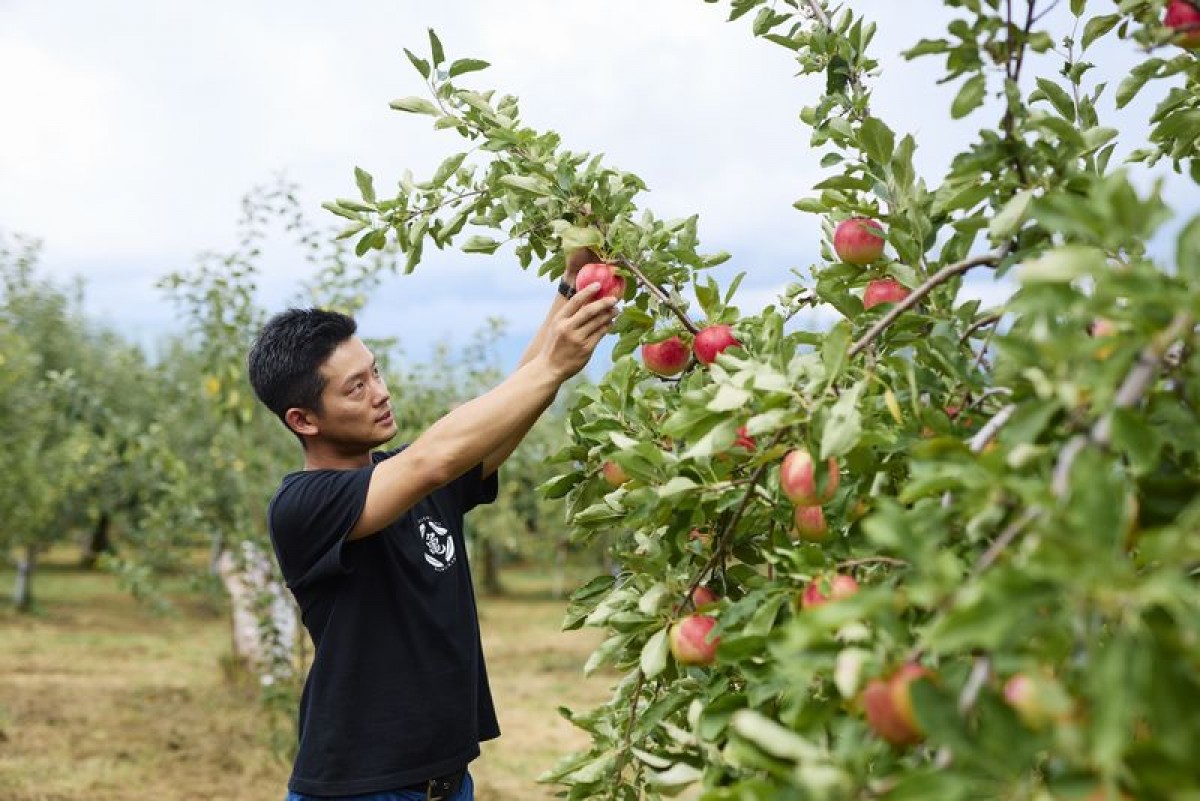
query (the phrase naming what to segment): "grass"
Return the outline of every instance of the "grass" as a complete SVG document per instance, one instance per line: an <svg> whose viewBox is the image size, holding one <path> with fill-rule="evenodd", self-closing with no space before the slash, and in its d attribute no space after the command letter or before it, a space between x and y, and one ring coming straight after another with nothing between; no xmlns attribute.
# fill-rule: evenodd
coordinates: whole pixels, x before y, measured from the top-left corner
<svg viewBox="0 0 1200 801"><path fill-rule="evenodd" d="M272 751L270 717L261 710L255 687L229 677L229 626L223 604L194 596L183 597L178 615L157 616L123 592L109 575L74 568L75 553L65 550L50 553L35 578L36 607L32 614L18 615L0 601L0 799L7 801L165 801L282 799L290 766ZM553 798L554 788L534 783L564 753L586 745L586 736L557 715L557 707L587 708L606 699L612 676L584 680L581 667L599 640L600 632L560 632L564 603L543 596L549 581L531 572L509 572L503 576L511 596L480 599L484 647L503 736L483 746L483 756L471 765L480 801ZM11 587L12 571L0 571L0 589Z"/></svg>

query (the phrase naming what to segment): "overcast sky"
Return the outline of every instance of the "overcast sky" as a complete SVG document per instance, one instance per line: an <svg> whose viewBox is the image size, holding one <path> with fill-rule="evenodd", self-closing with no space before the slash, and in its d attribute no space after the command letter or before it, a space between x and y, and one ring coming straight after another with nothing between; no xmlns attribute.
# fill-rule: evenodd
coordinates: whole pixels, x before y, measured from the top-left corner
<svg viewBox="0 0 1200 801"><path fill-rule="evenodd" d="M200 251L232 248L241 195L281 172L299 184L314 218L325 223L319 202L355 193L352 169L360 165L388 188L407 167L420 177L460 146L454 132L433 132L428 119L390 111L388 101L424 89L400 48L427 51L426 28L436 28L450 58L479 57L494 64L469 83L519 95L526 122L559 131L567 148L605 153L613 165L642 175L652 190L640 203L664 217L699 213L703 249L730 251L736 257L716 274L720 281L747 270L738 305L750 313L764 306L789 279L788 269L813 264L819 243L818 221L790 206L823 176L797 113L817 97L818 85L797 79L789 52L751 36L746 21L725 23L728 5L689 0L553 0L416 2L412 0L164 2L160 0L0 0L0 231L36 236L45 242L44 267L59 277L85 276L91 313L144 343L178 327L174 311L153 285L158 276L191 265ZM367 335L400 337L408 353L423 358L431 342L455 334L460 342L488 315L504 316L511 326L505 356L513 360L553 297L549 282L521 271L509 251L490 257L434 252L413 276L388 279L362 316ZM940 36L946 21L940 3L861 0L854 7L881 22L875 51L887 70L875 83L874 111L900 132L912 132L919 142L918 167L936 183L952 154L997 115L988 108L952 124L945 113L955 88L935 85L939 64L931 58L908 64L896 55L923 36ZM300 253L280 243L266 255L262 300L277 309L293 294ZM1130 142L1142 137L1158 89L1114 121ZM1120 44L1093 56L1114 86L1138 56ZM1178 178L1168 180L1168 196L1179 213L1200 207L1197 188ZM980 284L972 291L996 299L1005 291ZM1051 17L1069 25L1065 3Z"/></svg>

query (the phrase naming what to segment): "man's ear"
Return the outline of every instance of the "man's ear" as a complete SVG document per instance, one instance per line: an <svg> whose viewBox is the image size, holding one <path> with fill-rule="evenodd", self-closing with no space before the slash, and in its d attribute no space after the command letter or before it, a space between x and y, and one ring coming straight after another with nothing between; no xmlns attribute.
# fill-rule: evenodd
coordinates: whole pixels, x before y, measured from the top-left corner
<svg viewBox="0 0 1200 801"><path fill-rule="evenodd" d="M292 407L285 412L284 419L287 426L295 433L302 436L313 436L319 433L319 428L316 414L312 410L296 407Z"/></svg>

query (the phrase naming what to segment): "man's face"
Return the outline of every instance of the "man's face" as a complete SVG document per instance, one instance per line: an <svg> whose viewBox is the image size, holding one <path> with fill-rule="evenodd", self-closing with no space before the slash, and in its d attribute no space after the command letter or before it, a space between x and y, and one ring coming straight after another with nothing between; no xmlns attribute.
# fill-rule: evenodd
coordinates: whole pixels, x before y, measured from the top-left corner
<svg viewBox="0 0 1200 801"><path fill-rule="evenodd" d="M368 450L386 442L395 435L397 428L391 409L390 396L373 354L359 338L353 336L339 345L319 369L326 383L322 395L322 410L315 415L319 430L319 438L349 450Z"/></svg>

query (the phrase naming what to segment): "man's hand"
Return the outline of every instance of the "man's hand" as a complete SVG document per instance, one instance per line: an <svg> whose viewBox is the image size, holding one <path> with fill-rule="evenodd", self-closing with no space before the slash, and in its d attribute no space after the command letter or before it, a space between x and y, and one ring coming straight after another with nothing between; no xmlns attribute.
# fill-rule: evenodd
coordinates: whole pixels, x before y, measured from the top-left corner
<svg viewBox="0 0 1200 801"><path fill-rule="evenodd" d="M577 373L586 365L599 342L608 331L617 314L615 307L618 301L611 297L595 298L599 284L589 284L568 301L551 320L547 338L541 354L553 372L563 381Z"/></svg>
<svg viewBox="0 0 1200 801"><path fill-rule="evenodd" d="M574 287L577 276L581 268L586 264L599 262L602 260L590 249L585 247L575 249L568 253L566 259L566 267L561 279L570 286Z"/></svg>

